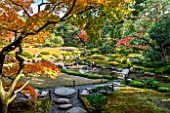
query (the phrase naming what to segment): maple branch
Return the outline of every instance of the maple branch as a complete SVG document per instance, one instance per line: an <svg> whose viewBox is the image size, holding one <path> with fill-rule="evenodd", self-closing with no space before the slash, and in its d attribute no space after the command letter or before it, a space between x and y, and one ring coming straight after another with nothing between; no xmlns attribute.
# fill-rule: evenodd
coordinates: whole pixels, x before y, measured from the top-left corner
<svg viewBox="0 0 170 113"><path fill-rule="evenodd" d="M20 71L20 72L16 77L14 81L13 81L11 86L9 90L8 91L10 96L14 90L15 87L19 79L23 76L25 75L23 74L22 73L23 70Z"/></svg>
<svg viewBox="0 0 170 113"><path fill-rule="evenodd" d="M46 2L45 4L43 0L42 0L41 4L38 5L38 13L40 10L42 5L48 5L53 4L55 3Z"/></svg>
<svg viewBox="0 0 170 113"><path fill-rule="evenodd" d="M13 101L17 95L18 92L24 89L25 86L28 85L29 81L30 83L30 78L22 87L14 91L14 93L10 99L8 101L9 103Z"/></svg>
<svg viewBox="0 0 170 113"><path fill-rule="evenodd" d="M76 1L77 0L74 0L70 10L59 20L64 21L64 18L68 16L72 11L75 5Z"/></svg>
<svg viewBox="0 0 170 113"><path fill-rule="evenodd" d="M12 0L9 0L15 5L21 7L24 12L25 12L28 17L32 17L30 15L24 7L24 6L16 3Z"/></svg>

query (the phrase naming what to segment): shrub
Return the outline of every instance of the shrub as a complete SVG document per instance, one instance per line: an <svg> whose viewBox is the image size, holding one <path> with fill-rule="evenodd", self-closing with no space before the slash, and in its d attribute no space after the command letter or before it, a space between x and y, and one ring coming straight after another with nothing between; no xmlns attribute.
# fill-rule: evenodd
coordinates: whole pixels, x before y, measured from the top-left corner
<svg viewBox="0 0 170 113"><path fill-rule="evenodd" d="M131 86L142 88L145 86L144 83L141 82L136 80L132 80L130 83L130 87Z"/></svg>
<svg viewBox="0 0 170 113"><path fill-rule="evenodd" d="M146 87L157 89L160 85L160 83L159 82L152 79L148 79L143 81Z"/></svg>
<svg viewBox="0 0 170 113"><path fill-rule="evenodd" d="M95 74L88 74L87 78L92 79L99 79L101 77L99 75Z"/></svg>
<svg viewBox="0 0 170 113"><path fill-rule="evenodd" d="M126 64L127 60L128 59L124 58L123 57L122 64Z"/></svg>
<svg viewBox="0 0 170 113"><path fill-rule="evenodd" d="M30 58L30 59L34 57L29 53L27 52L22 52L21 55L22 56Z"/></svg>
<svg viewBox="0 0 170 113"><path fill-rule="evenodd" d="M62 37L60 36L55 36L54 34L53 44L54 42L55 46L62 46L64 43L64 41Z"/></svg>
<svg viewBox="0 0 170 113"><path fill-rule="evenodd" d="M54 56L57 60L59 57L59 55L55 54L52 54L52 56Z"/></svg>
<svg viewBox="0 0 170 113"><path fill-rule="evenodd" d="M37 58L42 58L42 55L40 54L38 54Z"/></svg>
<svg viewBox="0 0 170 113"><path fill-rule="evenodd" d="M50 55L50 52L44 51L43 51L39 54L46 55Z"/></svg>
<svg viewBox="0 0 170 113"><path fill-rule="evenodd" d="M68 70L61 69L60 68L61 72L68 74L77 76L86 77L89 75L85 74L84 74L80 72L76 72Z"/></svg>
<svg viewBox="0 0 170 113"><path fill-rule="evenodd" d="M170 89L169 87L168 87L160 86L162 87L158 87L158 91L163 92L168 92Z"/></svg>
<svg viewBox="0 0 170 113"><path fill-rule="evenodd" d="M105 103L106 105L106 103L108 99L106 96L100 95L91 95L87 96L87 99L94 108L98 108L96 109L100 111L102 108Z"/></svg>

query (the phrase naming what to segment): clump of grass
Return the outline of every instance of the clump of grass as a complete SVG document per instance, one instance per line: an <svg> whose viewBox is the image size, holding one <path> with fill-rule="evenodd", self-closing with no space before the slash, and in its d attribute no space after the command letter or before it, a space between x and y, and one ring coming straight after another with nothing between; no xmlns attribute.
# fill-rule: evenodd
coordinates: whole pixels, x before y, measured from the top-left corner
<svg viewBox="0 0 170 113"><path fill-rule="evenodd" d="M43 51L39 54L44 55L50 55L50 52L47 51Z"/></svg>
<svg viewBox="0 0 170 113"><path fill-rule="evenodd" d="M22 56L30 58L29 59L33 58L33 57L30 53L26 52L22 52L21 55Z"/></svg>

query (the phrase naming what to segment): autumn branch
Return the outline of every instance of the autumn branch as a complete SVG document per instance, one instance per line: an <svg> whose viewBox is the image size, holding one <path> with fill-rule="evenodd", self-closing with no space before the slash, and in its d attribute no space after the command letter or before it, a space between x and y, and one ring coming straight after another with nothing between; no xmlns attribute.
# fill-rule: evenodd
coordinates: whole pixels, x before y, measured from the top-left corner
<svg viewBox="0 0 170 113"><path fill-rule="evenodd" d="M74 0L71 8L71 9L59 20L64 21L65 17L67 17L72 11L75 5L76 1L77 0Z"/></svg>
<svg viewBox="0 0 170 113"><path fill-rule="evenodd" d="M29 84L28 83L31 81L29 79L22 87L14 91L14 93L10 99L8 101L9 103L13 101L16 97L18 92L24 89L25 86Z"/></svg>
<svg viewBox="0 0 170 113"><path fill-rule="evenodd" d="M24 6L16 3L12 0L9 0L15 5L21 7L24 12L24 14L25 12L27 16L30 17L32 17L30 15L24 7Z"/></svg>

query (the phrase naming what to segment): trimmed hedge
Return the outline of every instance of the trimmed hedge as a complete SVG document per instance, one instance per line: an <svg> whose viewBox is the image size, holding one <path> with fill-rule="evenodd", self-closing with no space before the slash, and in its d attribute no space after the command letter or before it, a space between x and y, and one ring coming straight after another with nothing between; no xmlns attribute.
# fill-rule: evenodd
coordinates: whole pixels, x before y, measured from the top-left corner
<svg viewBox="0 0 170 113"><path fill-rule="evenodd" d="M77 76L86 77L90 79L102 79L100 78L112 80L112 77L108 75L98 76L100 75L94 74L84 74L80 72L71 71L71 70L60 69L61 71L62 72L68 74Z"/></svg>

